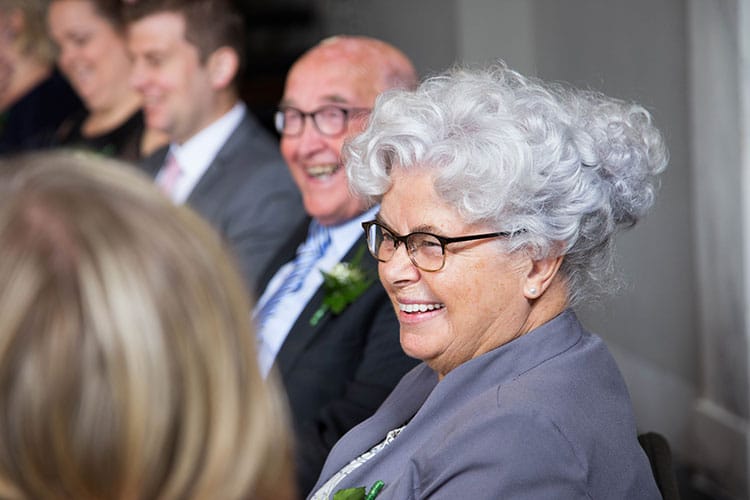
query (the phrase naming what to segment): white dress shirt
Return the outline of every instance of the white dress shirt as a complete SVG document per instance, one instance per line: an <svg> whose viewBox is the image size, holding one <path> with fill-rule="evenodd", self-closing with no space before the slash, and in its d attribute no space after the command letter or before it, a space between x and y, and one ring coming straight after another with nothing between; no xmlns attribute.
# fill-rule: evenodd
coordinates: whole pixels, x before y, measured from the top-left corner
<svg viewBox="0 0 750 500"><path fill-rule="evenodd" d="M331 243L325 253L306 277L301 287L297 292L287 294L281 299L258 332L258 353L261 372L264 376L268 374L281 347L293 326L306 306L323 282L321 271L329 272L344 257L363 234L361 223L373 219L380 208L376 206L362 214L342 224L329 227ZM258 301L255 311L259 310L281 285L293 268L294 259L280 268L272 278ZM370 258L368 254L362 258Z"/></svg>
<svg viewBox="0 0 750 500"><path fill-rule="evenodd" d="M244 103L238 102L231 110L192 137L182 145L171 143L168 154L175 157L181 169L181 174L170 194L174 202L180 204L185 202L200 179L209 167L220 150L243 119L247 111ZM164 171L163 167L156 178L157 184Z"/></svg>

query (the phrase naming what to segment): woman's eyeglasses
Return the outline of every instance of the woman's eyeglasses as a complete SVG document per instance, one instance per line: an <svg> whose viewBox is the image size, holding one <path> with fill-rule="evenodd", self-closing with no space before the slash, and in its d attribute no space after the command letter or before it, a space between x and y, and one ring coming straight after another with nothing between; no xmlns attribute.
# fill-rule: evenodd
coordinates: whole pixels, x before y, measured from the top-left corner
<svg viewBox="0 0 750 500"><path fill-rule="evenodd" d="M425 232L413 232L403 236L397 235L377 221L373 220L362 223L366 236L368 248L373 257L381 262L387 262L392 258L401 243L405 245L409 258L414 265L423 271L432 272L441 270L445 263L445 246L452 243L500 237L509 237L516 233L510 232L498 232L456 237L444 237Z"/></svg>

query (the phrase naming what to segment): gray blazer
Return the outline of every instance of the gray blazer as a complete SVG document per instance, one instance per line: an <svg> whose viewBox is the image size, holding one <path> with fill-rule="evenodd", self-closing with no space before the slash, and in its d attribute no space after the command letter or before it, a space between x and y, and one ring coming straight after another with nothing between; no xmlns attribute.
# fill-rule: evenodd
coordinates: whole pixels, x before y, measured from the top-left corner
<svg viewBox="0 0 750 500"><path fill-rule="evenodd" d="M269 264L275 253L293 230L305 216L299 192L279 152L278 142L265 131L249 111L219 151L211 164L189 195L187 204L202 216L228 241L238 260L249 290L254 290L258 277ZM142 166L152 177L156 177L168 153L168 147L164 147L142 161Z"/></svg>
<svg viewBox="0 0 750 500"><path fill-rule="evenodd" d="M647 458L638 443L634 417L626 386L611 356L600 338L584 330L570 309L548 323L503 346L459 366L438 383L436 374L423 363L407 374L375 414L344 436L331 451L314 492L344 465L381 442L389 431L407 423L401 433L383 450L350 473L332 490L362 486L369 488L379 479L386 484L377 500L390 499L579 499L661 499Z"/></svg>

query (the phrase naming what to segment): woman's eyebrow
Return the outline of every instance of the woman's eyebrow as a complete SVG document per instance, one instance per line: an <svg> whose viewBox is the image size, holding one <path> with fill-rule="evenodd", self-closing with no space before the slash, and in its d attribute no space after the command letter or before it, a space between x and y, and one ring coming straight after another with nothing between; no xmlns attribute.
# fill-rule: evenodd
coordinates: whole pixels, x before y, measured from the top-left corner
<svg viewBox="0 0 750 500"><path fill-rule="evenodd" d="M441 237L441 232L434 225L423 224L410 229L406 234L417 232L421 232L433 234ZM387 224L381 216L379 211L375 218L376 222L384 227L394 234L399 234L393 230L389 224Z"/></svg>

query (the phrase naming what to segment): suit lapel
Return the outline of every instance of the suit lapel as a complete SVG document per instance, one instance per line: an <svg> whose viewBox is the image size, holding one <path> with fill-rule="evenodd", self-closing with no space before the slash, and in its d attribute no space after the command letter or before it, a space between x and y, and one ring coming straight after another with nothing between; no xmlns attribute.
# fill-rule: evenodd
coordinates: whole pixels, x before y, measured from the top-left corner
<svg viewBox="0 0 750 500"><path fill-rule="evenodd" d="M214 186L224 178L223 171L227 163L225 159L226 151L230 143L226 143L220 150L209 166L200 178L189 195L186 203L197 210L200 213L204 214L213 213L213 206L219 206L225 200L219 200L210 194L214 191ZM235 130L230 138L230 141L238 133Z"/></svg>
<svg viewBox="0 0 750 500"><path fill-rule="evenodd" d="M287 336L277 356L275 363L283 375L294 366L295 362L304 351L307 346L316 336L320 331L324 331L333 316L328 311L315 326L310 325L310 320L316 312L323 304L325 293L324 287L321 285L303 310ZM364 243L364 237L360 237L341 260L341 262L350 262ZM375 269L374 276L377 276L376 265L374 259L370 259L368 255L363 255L361 266L372 273Z"/></svg>
<svg viewBox="0 0 750 500"><path fill-rule="evenodd" d="M230 180L230 176L224 175L225 170L233 166L235 162L235 151L246 143L252 140L253 130L253 124L248 112L232 132L229 137L219 150L209 166L191 191L186 203L209 218L218 208L222 206L225 200L217 199L215 188L218 182L226 182ZM242 163L241 168L252 168L253 162L248 160Z"/></svg>

